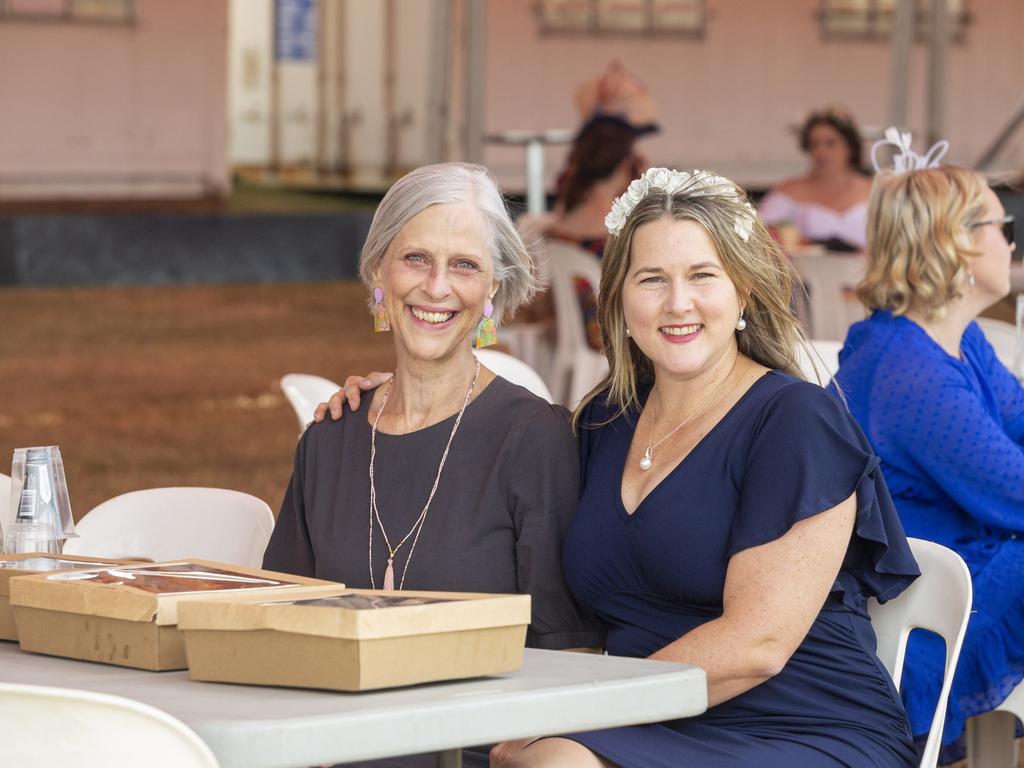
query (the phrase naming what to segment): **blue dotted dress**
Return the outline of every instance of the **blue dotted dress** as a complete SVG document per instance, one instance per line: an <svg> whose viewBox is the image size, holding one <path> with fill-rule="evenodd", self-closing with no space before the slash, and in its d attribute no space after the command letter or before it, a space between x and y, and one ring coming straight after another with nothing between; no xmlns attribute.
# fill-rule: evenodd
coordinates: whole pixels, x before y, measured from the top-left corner
<svg viewBox="0 0 1024 768"><path fill-rule="evenodd" d="M578 734L570 736L623 768L737 768L757 765L763 768L909 768L918 762L902 706L891 679L875 654L875 638L865 610L867 596L894 597L913 581L918 572L869 444L847 411L820 387L771 371L758 380L676 468L628 515L621 501L621 479L638 414L627 414L597 428L614 414L599 396L582 415L581 452L584 491L566 539L564 561L567 582L577 598L608 624L607 647L610 654L644 658L705 623L720 617L727 565L732 554L778 539L799 521L829 509L857 492L857 518L846 558L830 594L808 634L780 674L694 718Z"/></svg>
<svg viewBox="0 0 1024 768"><path fill-rule="evenodd" d="M933 540L957 551L967 563L974 581L974 608L952 688L943 739L948 744L962 735L966 718L995 708L1024 677L1024 540L1018 538L1024 529L1024 390L999 361L977 325L971 322L961 341L962 360L951 357L913 321L877 310L870 318L850 327L837 378L850 407L880 457L886 480L908 535ZM914 735L926 734L939 690L944 662L943 644L936 636L914 633L908 651L902 690Z"/></svg>

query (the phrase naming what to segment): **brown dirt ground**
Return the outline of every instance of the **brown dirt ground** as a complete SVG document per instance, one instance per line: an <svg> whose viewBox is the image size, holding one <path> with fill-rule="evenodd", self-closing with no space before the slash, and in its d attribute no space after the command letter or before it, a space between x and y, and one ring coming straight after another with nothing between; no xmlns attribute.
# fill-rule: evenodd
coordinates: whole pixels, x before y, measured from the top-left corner
<svg viewBox="0 0 1024 768"><path fill-rule="evenodd" d="M390 367L392 355L389 339L374 336L365 303L365 290L357 283L336 283L273 285L46 289L10 288L0 290L0 472L9 473L9 461L15 447L55 444L61 447L76 520L103 500L130 490L171 485L216 486L255 494L277 510L289 477L298 424L279 386L279 378L289 372L315 373L336 380L349 373Z"/></svg>

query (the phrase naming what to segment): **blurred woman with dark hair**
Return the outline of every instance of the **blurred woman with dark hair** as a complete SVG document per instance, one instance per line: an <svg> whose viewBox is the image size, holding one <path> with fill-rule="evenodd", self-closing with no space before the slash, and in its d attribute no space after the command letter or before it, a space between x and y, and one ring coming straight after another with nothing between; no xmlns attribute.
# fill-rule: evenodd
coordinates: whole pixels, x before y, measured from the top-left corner
<svg viewBox="0 0 1024 768"><path fill-rule="evenodd" d="M811 159L811 167L806 175L785 180L769 193L761 203L759 210L762 220L771 227L794 226L802 240L824 244L831 250L864 250L866 236L867 204L871 189L871 181L861 169L861 136L851 115L843 110L832 107L807 116L799 132L799 147Z"/></svg>

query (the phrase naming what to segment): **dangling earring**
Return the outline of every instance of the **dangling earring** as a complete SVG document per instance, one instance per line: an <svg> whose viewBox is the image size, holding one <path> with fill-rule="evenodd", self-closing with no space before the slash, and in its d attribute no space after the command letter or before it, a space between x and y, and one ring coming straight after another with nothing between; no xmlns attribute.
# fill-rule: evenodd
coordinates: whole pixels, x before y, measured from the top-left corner
<svg viewBox="0 0 1024 768"><path fill-rule="evenodd" d="M743 316L742 311L738 319L735 327L737 331L741 331L746 330L747 324Z"/></svg>
<svg viewBox="0 0 1024 768"><path fill-rule="evenodd" d="M973 271L968 271L968 279L967 281L969 286L973 288L975 285L975 277Z"/></svg>
<svg viewBox="0 0 1024 768"><path fill-rule="evenodd" d="M483 315L477 327L476 333L475 344L476 348L482 348L491 346L497 343L496 325L492 317L494 309L490 301L487 301L484 306Z"/></svg>
<svg viewBox="0 0 1024 768"><path fill-rule="evenodd" d="M390 331L391 329L383 301L383 292L381 288L377 287L373 289L373 308L372 308L374 323L374 331L378 333L383 332Z"/></svg>

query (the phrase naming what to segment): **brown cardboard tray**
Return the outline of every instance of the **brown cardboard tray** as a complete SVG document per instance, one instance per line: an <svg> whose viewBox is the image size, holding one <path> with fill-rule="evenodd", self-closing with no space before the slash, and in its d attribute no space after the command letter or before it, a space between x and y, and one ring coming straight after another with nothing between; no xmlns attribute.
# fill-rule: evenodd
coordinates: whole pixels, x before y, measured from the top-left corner
<svg viewBox="0 0 1024 768"><path fill-rule="evenodd" d="M190 673L195 680L355 691L379 689L430 682L492 675L516 670L520 667L530 613L530 596L522 595L365 590L341 588L317 593L264 596L248 595L205 601L184 601L179 604L178 626L185 636Z"/></svg>
<svg viewBox="0 0 1024 768"><path fill-rule="evenodd" d="M15 577L10 580L10 600L18 627L20 644L23 650L157 671L183 669L187 666L184 641L176 626L178 605L184 598L199 602L230 594L254 594L265 596L304 588L339 588L337 583L204 560L161 562Z"/></svg>

